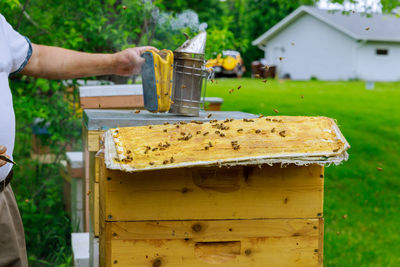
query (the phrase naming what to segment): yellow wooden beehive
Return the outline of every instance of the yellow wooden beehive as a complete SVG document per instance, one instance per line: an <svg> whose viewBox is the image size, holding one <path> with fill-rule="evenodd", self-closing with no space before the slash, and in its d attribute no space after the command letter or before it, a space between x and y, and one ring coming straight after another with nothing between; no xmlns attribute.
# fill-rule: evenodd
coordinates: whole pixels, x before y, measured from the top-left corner
<svg viewBox="0 0 400 267"><path fill-rule="evenodd" d="M100 157L99 184L100 266L310 266L323 266L323 204L324 164L339 163L346 159L349 146L333 121L322 117L264 117L253 119L182 123L113 129L105 133L104 159Z"/></svg>

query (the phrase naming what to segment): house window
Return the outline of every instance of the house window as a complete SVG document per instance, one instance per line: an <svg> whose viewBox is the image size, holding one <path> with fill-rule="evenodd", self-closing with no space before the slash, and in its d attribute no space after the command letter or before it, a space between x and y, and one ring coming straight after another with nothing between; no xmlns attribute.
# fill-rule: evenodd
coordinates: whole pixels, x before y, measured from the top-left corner
<svg viewBox="0 0 400 267"><path fill-rule="evenodd" d="M376 49L376 55L388 55L388 49Z"/></svg>

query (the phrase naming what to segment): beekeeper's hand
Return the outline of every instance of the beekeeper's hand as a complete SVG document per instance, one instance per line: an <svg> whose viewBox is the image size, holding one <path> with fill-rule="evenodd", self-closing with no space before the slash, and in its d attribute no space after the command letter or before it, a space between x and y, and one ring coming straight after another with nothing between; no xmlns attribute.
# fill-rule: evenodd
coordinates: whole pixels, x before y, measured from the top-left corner
<svg viewBox="0 0 400 267"><path fill-rule="evenodd" d="M145 46L143 47L129 48L122 51L114 54L115 58L115 74L122 76L129 76L135 74L139 74L141 71L141 67L145 60L141 56L146 50L150 50L159 51L155 47L149 46Z"/></svg>
<svg viewBox="0 0 400 267"><path fill-rule="evenodd" d="M0 145L0 155L8 156L5 154L7 150L5 146ZM2 160L0 160L0 167L4 166L7 162L6 162Z"/></svg>
<svg viewBox="0 0 400 267"><path fill-rule="evenodd" d="M144 60L141 56L148 49L159 51L155 48L150 46L131 48L126 49L120 52L112 54L99 54L79 52L58 47L54 47L35 44L32 44L32 55L24 69L22 70L22 74L41 78L54 79L65 79L113 74L125 76L129 76L133 74L139 74Z"/></svg>

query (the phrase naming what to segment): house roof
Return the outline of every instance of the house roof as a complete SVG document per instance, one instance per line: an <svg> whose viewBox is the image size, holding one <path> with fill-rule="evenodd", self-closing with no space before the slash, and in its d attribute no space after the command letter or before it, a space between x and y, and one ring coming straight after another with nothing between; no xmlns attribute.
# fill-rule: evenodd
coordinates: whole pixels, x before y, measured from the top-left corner
<svg viewBox="0 0 400 267"><path fill-rule="evenodd" d="M400 42L400 18L395 16L395 15L375 13L368 17L365 13L354 13L344 14L339 10L324 10L308 6L301 6L251 43L254 45L261 46L266 44L270 39L304 14L308 14L340 31L356 40L365 41L375 41L396 42Z"/></svg>

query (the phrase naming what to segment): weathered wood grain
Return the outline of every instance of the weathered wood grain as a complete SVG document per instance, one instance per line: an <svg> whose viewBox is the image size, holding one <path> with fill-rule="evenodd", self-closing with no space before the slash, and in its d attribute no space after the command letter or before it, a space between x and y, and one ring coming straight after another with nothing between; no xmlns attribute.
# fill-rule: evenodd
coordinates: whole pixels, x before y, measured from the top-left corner
<svg viewBox="0 0 400 267"><path fill-rule="evenodd" d="M279 165L258 167L249 166L245 167L219 168L194 168L176 169L138 173L127 173L105 169L104 162L100 179L100 209L104 210L103 221L161 220L230 219L293 218L315 218L322 217L323 203L323 180L321 176L323 172L323 167L318 165L305 166L301 167L292 165L283 168Z"/></svg>

